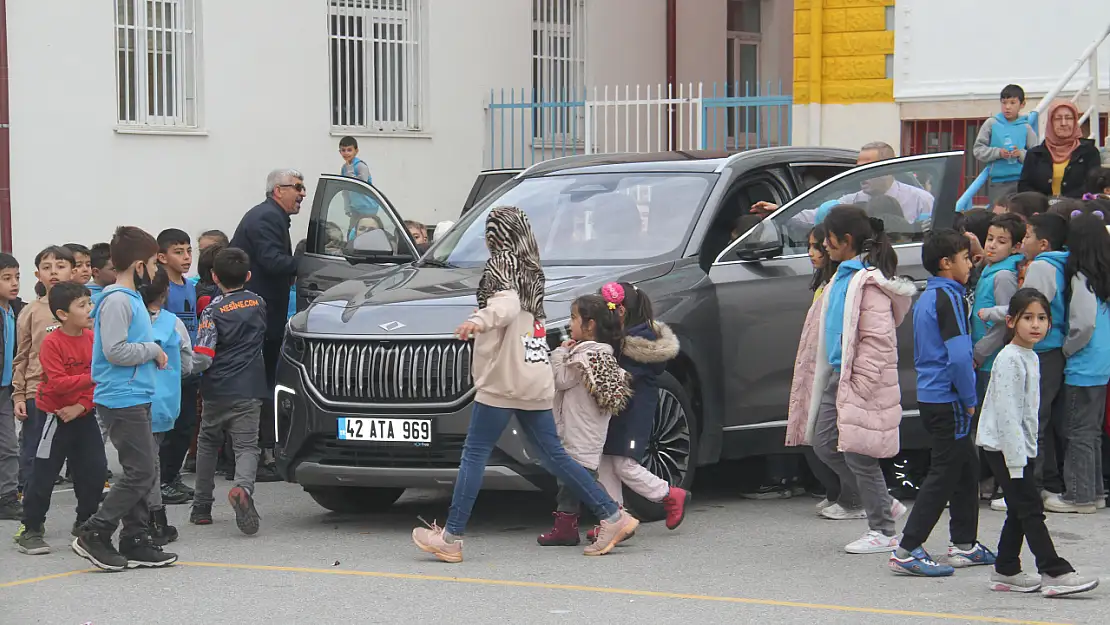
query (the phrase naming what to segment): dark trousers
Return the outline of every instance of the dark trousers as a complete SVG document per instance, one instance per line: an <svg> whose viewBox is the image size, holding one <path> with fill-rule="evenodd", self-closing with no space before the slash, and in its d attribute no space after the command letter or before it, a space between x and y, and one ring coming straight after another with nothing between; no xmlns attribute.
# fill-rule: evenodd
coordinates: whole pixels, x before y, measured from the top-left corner
<svg viewBox="0 0 1110 625"><path fill-rule="evenodd" d="M826 492L826 500L833 502L838 502L841 495L840 479L834 471L818 458L812 447L808 446L804 446L803 451L808 467L818 481L824 488Z"/></svg>
<svg viewBox="0 0 1110 625"><path fill-rule="evenodd" d="M1066 360L1061 349L1056 349L1038 354L1040 365L1040 392L1038 450L1034 474L1038 490L1044 489L1057 493L1063 493L1064 487L1057 451L1057 442L1062 433L1061 422L1064 414L1063 387L1064 368Z"/></svg>
<svg viewBox="0 0 1110 625"><path fill-rule="evenodd" d="M267 338L263 345L263 352L267 381L267 386L271 394L269 398L262 403L262 410L259 425L259 447L264 450L273 448L276 442L276 433L274 429L274 404L272 395L276 382L276 369L281 349L281 339L273 339Z"/></svg>
<svg viewBox="0 0 1110 625"><path fill-rule="evenodd" d="M25 490L31 481L34 467L34 460L36 456L39 440L41 439L45 421L45 414L38 410L34 400L26 400L27 417L22 423L19 451L19 472L18 483L20 488ZM53 476L50 483L53 484Z"/></svg>
<svg viewBox="0 0 1110 625"><path fill-rule="evenodd" d="M1022 572L1020 557L1023 541L1027 543L1035 558L1038 572L1055 577L1075 571L1069 563L1057 554L1046 525L1042 498L1035 483L1033 463L1026 464L1021 478L1010 478L1002 452L982 450L1002 488L1007 505L1007 514L998 543L995 568L1000 575L1012 576Z"/></svg>
<svg viewBox="0 0 1110 625"><path fill-rule="evenodd" d="M149 533L149 511L146 498L151 488L156 487L157 457L158 449L155 444L151 427L151 403L123 408L108 408L102 405L95 406L108 430L109 439L116 450L122 470L122 476L118 476L97 512L86 523L86 528L113 533L122 520L121 541Z"/></svg>
<svg viewBox="0 0 1110 625"><path fill-rule="evenodd" d="M161 480L162 484L169 484L178 479L186 455L192 442L193 432L196 428L197 422L197 397L199 389L199 377L193 376L182 381L180 413L171 430L167 431L160 445L159 456Z"/></svg>
<svg viewBox="0 0 1110 625"><path fill-rule="evenodd" d="M977 542L979 461L974 441L974 431L956 439L956 404L935 404L919 402L920 417L931 442L931 453L928 473L918 492L916 500L906 524L900 546L910 552L923 544L939 520L946 503L949 503L950 521L949 527L951 543L956 544L971 544Z"/></svg>
<svg viewBox="0 0 1110 625"><path fill-rule="evenodd" d="M91 412L68 423L63 422L53 414L45 415L45 423L38 440L31 480L25 488L23 502L24 510L23 523L28 527L38 528L43 524L50 506L55 479L64 462L72 469L74 491L77 501L76 518L79 523L83 523L97 511L107 472L107 463L104 446L96 418Z"/></svg>

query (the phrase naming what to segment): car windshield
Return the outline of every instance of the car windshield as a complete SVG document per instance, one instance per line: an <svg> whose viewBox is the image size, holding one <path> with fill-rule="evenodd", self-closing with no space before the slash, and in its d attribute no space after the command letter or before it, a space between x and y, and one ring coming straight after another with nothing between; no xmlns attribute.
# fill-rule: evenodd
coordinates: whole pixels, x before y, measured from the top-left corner
<svg viewBox="0 0 1110 625"><path fill-rule="evenodd" d="M472 210L433 247L424 260L432 264L466 267L481 265L489 257L484 241L485 220L493 206L517 206L527 214L535 233L543 265L630 264L677 257L712 185L716 174L638 173L613 173L548 176L523 180L499 197L488 198Z"/></svg>

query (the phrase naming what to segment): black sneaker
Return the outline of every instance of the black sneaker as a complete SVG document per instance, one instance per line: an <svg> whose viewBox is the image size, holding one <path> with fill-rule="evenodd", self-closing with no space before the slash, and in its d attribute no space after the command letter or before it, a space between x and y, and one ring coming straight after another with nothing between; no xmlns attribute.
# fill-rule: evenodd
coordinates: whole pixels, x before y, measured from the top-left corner
<svg viewBox="0 0 1110 625"><path fill-rule="evenodd" d="M189 523L197 525L211 525L213 521L211 514L212 504L199 504L193 503L190 514Z"/></svg>
<svg viewBox="0 0 1110 625"><path fill-rule="evenodd" d="M171 484L179 491L188 493L190 497L195 495L194 489L185 484L182 479L179 474Z"/></svg>
<svg viewBox="0 0 1110 625"><path fill-rule="evenodd" d="M113 546L111 542L111 532L82 528L79 536L73 540L71 547L76 554L89 561L95 566L101 569L111 571L120 571L127 568L128 562L127 558L121 555Z"/></svg>
<svg viewBox="0 0 1110 625"><path fill-rule="evenodd" d="M151 538L156 546L161 547L177 540L179 536L178 530L173 526L168 523L165 507L160 509L151 511Z"/></svg>
<svg viewBox="0 0 1110 625"><path fill-rule="evenodd" d="M14 538L18 551L25 554L32 555L42 555L50 552L50 546L44 541L45 529L41 524L38 528L27 527Z"/></svg>
<svg viewBox="0 0 1110 625"><path fill-rule="evenodd" d="M161 495L163 504L172 505L184 504L192 499L192 495L177 488L175 484L170 483L161 486Z"/></svg>
<svg viewBox="0 0 1110 625"><path fill-rule="evenodd" d="M163 552L162 548L155 544L149 535L138 536L120 539L120 552L127 560L127 568L158 568L173 565L177 560L177 554Z"/></svg>
<svg viewBox="0 0 1110 625"><path fill-rule="evenodd" d="M258 467L255 482L257 483L278 482L283 480L277 471L275 464L260 464Z"/></svg>
<svg viewBox="0 0 1110 625"><path fill-rule="evenodd" d="M255 508L253 500L250 493L245 489L241 487L234 487L229 491L228 498L236 514L236 522L238 527L244 534L251 535L258 533L260 523L260 517Z"/></svg>
<svg viewBox="0 0 1110 625"><path fill-rule="evenodd" d="M21 520L23 515L23 508L16 491L0 497L0 520Z"/></svg>

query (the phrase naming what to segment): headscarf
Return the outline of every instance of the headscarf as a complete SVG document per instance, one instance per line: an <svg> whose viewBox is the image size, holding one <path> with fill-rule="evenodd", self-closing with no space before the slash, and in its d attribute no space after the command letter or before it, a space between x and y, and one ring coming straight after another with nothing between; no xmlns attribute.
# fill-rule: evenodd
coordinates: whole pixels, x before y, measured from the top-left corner
<svg viewBox="0 0 1110 625"><path fill-rule="evenodd" d="M485 232L486 243L490 256L484 268L477 292L479 308L485 308L490 298L496 293L502 291L512 291L517 292L522 309L529 311L537 320L546 318L543 306L545 277L541 266L537 243L526 215L518 207L502 206L493 209L487 217Z"/></svg>
<svg viewBox="0 0 1110 625"><path fill-rule="evenodd" d="M1079 121L1080 113L1076 105L1067 100L1055 100L1048 108L1046 112L1048 122L1046 126L1046 132L1044 144L1049 151L1054 163L1063 163L1069 161L1072 153L1079 145L1082 134ZM1074 130L1070 136L1060 136L1056 134L1052 119L1059 108L1066 108L1072 111L1075 118Z"/></svg>

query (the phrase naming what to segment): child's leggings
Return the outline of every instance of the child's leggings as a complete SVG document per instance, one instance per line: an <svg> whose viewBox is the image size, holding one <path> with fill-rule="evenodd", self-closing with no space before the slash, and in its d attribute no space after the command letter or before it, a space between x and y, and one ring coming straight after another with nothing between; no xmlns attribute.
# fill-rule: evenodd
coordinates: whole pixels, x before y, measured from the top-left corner
<svg viewBox="0 0 1110 625"><path fill-rule="evenodd" d="M670 485L664 480L653 474L633 459L628 457L611 455L602 455L598 471L599 481L611 498L619 504L623 506L623 494L622 483L629 486L636 493L653 502L660 502L669 494Z"/></svg>

